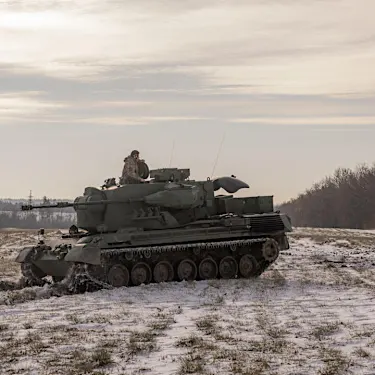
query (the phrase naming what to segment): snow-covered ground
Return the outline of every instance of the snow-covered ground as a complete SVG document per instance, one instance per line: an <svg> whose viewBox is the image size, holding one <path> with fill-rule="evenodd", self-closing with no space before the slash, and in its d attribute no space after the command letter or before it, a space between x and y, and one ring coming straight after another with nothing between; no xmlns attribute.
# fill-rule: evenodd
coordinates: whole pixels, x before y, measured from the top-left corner
<svg viewBox="0 0 375 375"><path fill-rule="evenodd" d="M375 374L375 254L373 250L375 242L375 232L369 231L298 228L290 237L291 249L282 253L276 263L257 280L222 280L174 283L107 290L75 296L49 297L48 288L29 288L22 290L0 291L0 374L174 374L236 374L259 375L315 374L328 375L351 374ZM19 279L18 265L11 261L19 248L36 237L34 232L4 231L0 233L0 281ZM52 232L47 235L52 238L57 234Z"/></svg>

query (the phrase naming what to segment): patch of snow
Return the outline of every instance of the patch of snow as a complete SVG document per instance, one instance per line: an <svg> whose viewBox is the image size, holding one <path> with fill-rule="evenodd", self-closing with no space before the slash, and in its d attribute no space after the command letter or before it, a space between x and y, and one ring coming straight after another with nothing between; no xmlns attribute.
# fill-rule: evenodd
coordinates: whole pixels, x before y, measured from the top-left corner
<svg viewBox="0 0 375 375"><path fill-rule="evenodd" d="M258 374L302 374L323 373L342 374L349 368L352 374L373 374L375 351L375 302L373 298L375 282L373 267L375 256L365 233L353 244L351 231L344 231L332 241L332 230L319 230L319 237L309 231L300 230L290 236L291 249L282 252L275 265L256 280L215 280L195 282L176 282L106 290L74 296L51 297L47 288L28 288L18 291L0 291L0 348L2 355L0 360L1 374L78 373L101 371L100 374L184 374L205 371L212 373L229 374L259 370ZM1 252L8 254L9 248L18 248L34 237L31 233L18 231L10 234L1 233Z"/></svg>

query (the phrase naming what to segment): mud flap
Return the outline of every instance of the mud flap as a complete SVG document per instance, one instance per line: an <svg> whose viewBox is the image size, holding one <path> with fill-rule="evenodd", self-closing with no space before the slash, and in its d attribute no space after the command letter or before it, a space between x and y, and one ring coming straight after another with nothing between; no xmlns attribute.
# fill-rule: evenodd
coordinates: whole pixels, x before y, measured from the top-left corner
<svg viewBox="0 0 375 375"><path fill-rule="evenodd" d="M280 218L281 218L284 225L284 228L285 232L292 232L293 230L293 229L290 217L288 215L284 214L280 214Z"/></svg>
<svg viewBox="0 0 375 375"><path fill-rule="evenodd" d="M101 265L101 252L99 247L87 245L81 246L73 246L71 250L67 254L64 259L64 261L71 262L85 263L95 265Z"/></svg>
<svg viewBox="0 0 375 375"><path fill-rule="evenodd" d="M288 237L285 235L284 235L279 242L280 250L281 251L288 250L290 247Z"/></svg>
<svg viewBox="0 0 375 375"><path fill-rule="evenodd" d="M25 262L26 259L29 254L33 251L34 247L25 247L20 251L15 259L15 262L21 263Z"/></svg>

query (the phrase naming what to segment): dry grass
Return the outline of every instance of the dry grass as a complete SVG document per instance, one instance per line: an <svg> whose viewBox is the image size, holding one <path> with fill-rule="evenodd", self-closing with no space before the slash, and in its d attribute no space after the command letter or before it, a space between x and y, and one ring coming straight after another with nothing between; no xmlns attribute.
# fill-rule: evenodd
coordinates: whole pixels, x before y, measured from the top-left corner
<svg viewBox="0 0 375 375"><path fill-rule="evenodd" d="M321 347L320 352L322 360L324 364L323 368L319 370L318 375L338 375L346 373L351 363L351 361L343 355L342 351L340 350L328 347Z"/></svg>
<svg viewBox="0 0 375 375"><path fill-rule="evenodd" d="M318 326L314 327L311 333L314 338L320 341L328 336L338 332L340 328L340 322L329 322Z"/></svg>

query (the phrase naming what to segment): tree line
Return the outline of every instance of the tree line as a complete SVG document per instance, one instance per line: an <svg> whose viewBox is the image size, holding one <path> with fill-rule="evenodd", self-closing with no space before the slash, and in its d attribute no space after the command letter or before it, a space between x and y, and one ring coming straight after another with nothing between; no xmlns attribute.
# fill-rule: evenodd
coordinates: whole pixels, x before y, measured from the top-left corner
<svg viewBox="0 0 375 375"><path fill-rule="evenodd" d="M55 229L66 229L75 223L76 215L73 208L55 208L39 209L32 211L21 211L21 205L28 204L27 200L5 199L0 201L0 228L40 229L38 228ZM33 200L32 204L36 205L43 204L52 204L56 202L56 200L50 200L45 197L40 200Z"/></svg>
<svg viewBox="0 0 375 375"><path fill-rule="evenodd" d="M363 165L358 166L353 170L346 168L339 168L335 170L332 176L326 177L298 196L280 205L279 210L289 215L292 220L293 226L308 227L335 228L370 229L375 228L375 163L371 166Z"/></svg>
<svg viewBox="0 0 375 375"><path fill-rule="evenodd" d="M32 229L37 229L41 228L52 229L66 229L75 223L75 214L61 214L53 215L45 217L36 213L28 213L24 215L19 214L16 212L0 212L0 228L9 228Z"/></svg>

